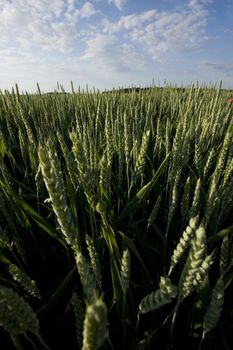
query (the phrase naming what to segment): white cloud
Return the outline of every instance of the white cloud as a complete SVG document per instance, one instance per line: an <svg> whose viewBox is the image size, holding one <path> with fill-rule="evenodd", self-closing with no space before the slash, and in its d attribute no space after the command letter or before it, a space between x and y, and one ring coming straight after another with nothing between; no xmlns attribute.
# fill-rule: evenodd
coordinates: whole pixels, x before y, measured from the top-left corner
<svg viewBox="0 0 233 350"><path fill-rule="evenodd" d="M88 2L86 2L79 11L78 9L77 12L77 16L81 18L86 18L90 17L96 13L95 9L92 3Z"/></svg>
<svg viewBox="0 0 233 350"><path fill-rule="evenodd" d="M4 69L8 67L18 66L26 65L27 66L31 64L36 64L42 59L38 57L37 58L33 55L28 52L21 52L23 51L15 48L10 48L12 49L1 49L0 52L0 56L1 58L0 63L0 67L4 67Z"/></svg>
<svg viewBox="0 0 233 350"><path fill-rule="evenodd" d="M184 11L169 13L167 12L159 14L155 22L146 26L142 35L135 30L132 34L132 39L141 43L145 43L147 50L152 56L155 59L167 52L182 51L189 51L198 48L200 44L205 38L205 31L207 12L203 9L195 10L190 11L182 10Z"/></svg>
<svg viewBox="0 0 233 350"><path fill-rule="evenodd" d="M2 0L0 7L0 41L6 45L13 47L19 45L26 47L35 47L44 50L56 50L60 52L65 52L71 49L76 36L76 31L73 23L69 21L63 14L70 9L72 5L71 0L67 3L62 0L15 0L11 2L6 0Z"/></svg>
<svg viewBox="0 0 233 350"><path fill-rule="evenodd" d="M144 13L138 15L134 14L126 16L122 16L118 22L111 22L105 19L102 21L103 27L103 31L106 32L110 33L114 33L118 32L122 30L128 30L137 27L141 27L145 21L146 22L151 21L156 16L157 12L156 10L149 10L149 11L142 12Z"/></svg>
<svg viewBox="0 0 233 350"><path fill-rule="evenodd" d="M98 34L91 39L87 41L87 46L84 55L82 56L82 60L92 60L95 65L100 69L106 70L121 71L131 71L140 67L144 66L145 60L142 55L138 53L134 50L133 46L125 43L124 44L120 44L116 36L112 35Z"/></svg>
<svg viewBox="0 0 233 350"><path fill-rule="evenodd" d="M75 0L67 0L67 8L68 12L71 12L75 10Z"/></svg>
<svg viewBox="0 0 233 350"><path fill-rule="evenodd" d="M186 6L178 7L174 10L170 11L159 11L155 9L142 13L138 15L134 14L127 16L123 16L116 22L111 22L107 20L103 20L103 30L107 33L127 32L124 34L135 44L140 44L143 49L154 59L158 59L165 54L169 52L181 52L194 50L200 47L201 43L207 39L205 32L208 16L209 14L205 5L211 2L211 0L190 0Z"/></svg>
<svg viewBox="0 0 233 350"><path fill-rule="evenodd" d="M79 34L77 30L77 22L81 19L86 19L96 13L94 6L91 2L85 2L80 9L75 9L75 0L15 0L10 2L7 0L0 0L0 40L2 44L13 47L19 45L25 47L30 47L48 51L55 50L64 53L73 49L75 41Z"/></svg>
<svg viewBox="0 0 233 350"><path fill-rule="evenodd" d="M125 5L125 0L108 0L108 3L113 3L118 9L122 11L123 9L124 3Z"/></svg>
<svg viewBox="0 0 233 350"><path fill-rule="evenodd" d="M77 40L81 35L82 30L78 31L77 26L82 19L86 20L99 12L90 1L85 1L81 8L76 8L77 4L76 0L17 0L11 1L5 0L0 0L0 41L6 45L20 45L24 47L31 47L49 51L54 50L64 53L74 49ZM172 11L159 11L155 9L145 11L140 14L131 14L127 16L123 16L116 22L112 22L107 19L103 20L101 25L92 28L97 35L98 33L123 35L127 44L133 46L140 45L144 52L150 55L153 59L157 59L168 52L191 50L196 49L205 38L205 29L208 16L208 12L205 5L212 0L190 0L186 6L180 7ZM121 10L126 1L119 0L108 0ZM120 45L118 41L115 45ZM91 37L88 35L87 40Z"/></svg>

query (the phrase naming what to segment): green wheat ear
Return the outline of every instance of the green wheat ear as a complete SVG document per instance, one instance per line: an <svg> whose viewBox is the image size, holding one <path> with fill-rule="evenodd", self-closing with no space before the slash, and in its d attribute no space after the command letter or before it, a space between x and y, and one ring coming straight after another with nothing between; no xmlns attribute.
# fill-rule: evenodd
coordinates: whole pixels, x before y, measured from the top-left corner
<svg viewBox="0 0 233 350"><path fill-rule="evenodd" d="M87 234L86 234L85 238L89 254L90 258L91 267L97 284L100 289L101 289L102 285L102 280L100 263L98 253L94 242L92 238Z"/></svg>
<svg viewBox="0 0 233 350"><path fill-rule="evenodd" d="M173 298L177 297L177 287L173 285L169 278L167 277L161 277L160 280L160 284L159 282L160 289L159 289L143 298L139 306L139 312L141 313L145 313L158 309L164 305L165 305L171 302Z"/></svg>
<svg viewBox="0 0 233 350"><path fill-rule="evenodd" d="M210 255L206 256L206 257L203 261L197 273L196 274L195 278L193 282L193 286L196 288L200 287L204 281L207 276L208 272L214 261L214 258L215 252L212 252Z"/></svg>
<svg viewBox="0 0 233 350"><path fill-rule="evenodd" d="M123 291L124 296L126 296L127 291L129 287L130 279L131 263L131 259L130 252L128 248L126 248L123 252L121 264L121 273L120 273L122 285Z"/></svg>
<svg viewBox="0 0 233 350"><path fill-rule="evenodd" d="M31 307L22 296L19 296L13 289L6 287L0 286L0 326L3 326L12 336L16 335L21 334L27 331L29 331L35 335L39 336L39 322L36 315Z"/></svg>
<svg viewBox="0 0 233 350"><path fill-rule="evenodd" d="M52 141L49 139L46 145L40 145L38 151L40 166L45 184L49 195L49 201L51 202L53 210L56 216L62 232L65 238L67 243L72 246L75 250L78 245L78 229L73 220L70 208L67 203L66 192L60 161L54 145Z"/></svg>
<svg viewBox="0 0 233 350"><path fill-rule="evenodd" d="M83 341L82 350L96 350L100 348L103 344L108 334L107 327L107 308L105 304L101 298L97 299L95 303L87 305L84 323L83 337Z"/></svg>
<svg viewBox="0 0 233 350"><path fill-rule="evenodd" d="M11 274L14 280L18 282L29 294L36 298L40 299L41 297L40 293L38 289L35 281L28 277L26 273L21 270L17 265L13 264L12 263L9 267L9 271Z"/></svg>
<svg viewBox="0 0 233 350"><path fill-rule="evenodd" d="M170 275L174 268L180 261L181 257L182 257L186 250L189 246L193 237L194 237L195 231L197 229L199 218L198 216L194 216L196 217L191 218L188 225L184 231L181 238L180 239L178 244L174 251L171 259L170 268L168 275Z"/></svg>
<svg viewBox="0 0 233 350"><path fill-rule="evenodd" d="M199 272L201 267L204 260L205 251L206 247L206 236L204 227L200 226L196 231L192 243L189 254L184 267L182 273L179 283L179 295L180 299L184 299L191 294L195 287L194 282L196 277Z"/></svg>
<svg viewBox="0 0 233 350"><path fill-rule="evenodd" d="M86 298L88 303L92 304L98 297L98 293L96 281L94 273L91 271L91 267L89 262L81 252L77 251L75 254L75 257L76 263L80 278Z"/></svg>
<svg viewBox="0 0 233 350"><path fill-rule="evenodd" d="M217 324L221 315L222 310L224 301L224 284L222 278L219 278L212 292L212 294L210 304L208 308L204 317L204 332L207 333L217 326Z"/></svg>

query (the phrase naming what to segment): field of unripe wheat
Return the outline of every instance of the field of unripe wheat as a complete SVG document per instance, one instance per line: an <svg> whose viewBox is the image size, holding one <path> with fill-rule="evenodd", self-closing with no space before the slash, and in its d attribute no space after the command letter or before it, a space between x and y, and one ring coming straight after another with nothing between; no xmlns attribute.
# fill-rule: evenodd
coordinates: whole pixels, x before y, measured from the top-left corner
<svg viewBox="0 0 233 350"><path fill-rule="evenodd" d="M182 89L170 87L107 92L85 91L46 94L39 91L35 94L19 93L17 86L11 92L5 91L0 93L0 333L2 349L79 349L86 350L109 349L169 349L230 350L233 325L233 238L233 107L229 100L231 94L223 89L192 86Z"/></svg>

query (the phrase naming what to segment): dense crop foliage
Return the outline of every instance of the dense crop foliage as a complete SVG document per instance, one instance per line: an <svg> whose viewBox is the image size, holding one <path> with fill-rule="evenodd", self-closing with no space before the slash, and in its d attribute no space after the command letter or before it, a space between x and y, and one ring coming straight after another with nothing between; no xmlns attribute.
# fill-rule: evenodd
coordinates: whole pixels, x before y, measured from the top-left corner
<svg viewBox="0 0 233 350"><path fill-rule="evenodd" d="M119 91L105 93L84 91L49 94L19 94L17 87L11 93L6 91L0 95L0 326L1 346L5 349L59 349L63 340L70 349L182 349L230 349L233 320L232 304L233 278L233 247L232 243L233 221L233 108L227 101L229 94L221 89L192 87L182 89L173 88Z"/></svg>

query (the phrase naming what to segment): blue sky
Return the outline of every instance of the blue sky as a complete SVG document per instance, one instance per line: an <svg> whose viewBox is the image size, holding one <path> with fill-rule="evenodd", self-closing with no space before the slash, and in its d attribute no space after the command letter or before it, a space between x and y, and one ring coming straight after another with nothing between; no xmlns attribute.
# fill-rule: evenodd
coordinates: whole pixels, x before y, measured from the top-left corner
<svg viewBox="0 0 233 350"><path fill-rule="evenodd" d="M9 89L17 82L21 90L34 91L38 81L43 91L53 91L57 86L58 81L69 91L71 79L74 83L75 88L87 86L101 90L136 85L150 85L154 79L155 84L166 82L180 85L198 81L202 84L217 83L222 80L225 87L233 89L233 0L95 0L91 1L73 0L0 0L0 89Z"/></svg>

